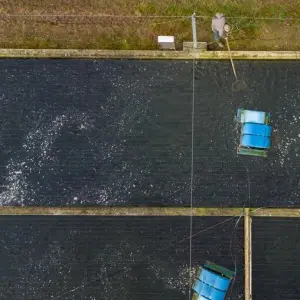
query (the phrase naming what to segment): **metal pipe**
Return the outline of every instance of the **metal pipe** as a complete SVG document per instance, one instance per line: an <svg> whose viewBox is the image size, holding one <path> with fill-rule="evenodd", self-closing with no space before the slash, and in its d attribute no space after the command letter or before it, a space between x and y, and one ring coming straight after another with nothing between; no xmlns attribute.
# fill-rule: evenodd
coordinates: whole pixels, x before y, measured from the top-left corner
<svg viewBox="0 0 300 300"><path fill-rule="evenodd" d="M233 71L236 81L238 80L237 77L236 71L235 68L232 57L230 48L228 40L228 37L225 38L227 46L230 59Z"/></svg>
<svg viewBox="0 0 300 300"><path fill-rule="evenodd" d="M192 18L192 26L193 42L193 48L196 49L197 47L198 42L197 41L197 36L196 21L196 13L193 13Z"/></svg>
<svg viewBox="0 0 300 300"><path fill-rule="evenodd" d="M252 225L251 217L249 212L249 208L245 208L244 215L244 256L245 276L245 300L251 300L252 298L251 286L252 280L251 278L252 274L252 260L251 262L252 256L252 243L251 232L252 228L251 223Z"/></svg>

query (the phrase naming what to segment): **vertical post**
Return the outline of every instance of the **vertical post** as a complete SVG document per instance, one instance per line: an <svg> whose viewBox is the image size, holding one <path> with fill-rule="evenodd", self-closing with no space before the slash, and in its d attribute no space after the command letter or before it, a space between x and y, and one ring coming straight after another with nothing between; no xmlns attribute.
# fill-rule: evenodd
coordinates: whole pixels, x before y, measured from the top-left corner
<svg viewBox="0 0 300 300"><path fill-rule="evenodd" d="M196 49L197 47L197 36L196 21L196 13L193 13L192 18L192 25L193 41L193 48Z"/></svg>
<svg viewBox="0 0 300 300"><path fill-rule="evenodd" d="M250 279L249 298L252 299L252 218L250 214L249 219L249 228L250 240L249 238L250 244L250 259L249 257L250 263Z"/></svg>
<svg viewBox="0 0 300 300"><path fill-rule="evenodd" d="M244 249L245 253L244 253L245 275L245 300L251 300L252 298L252 221L251 217L249 213L249 208L245 208L244 215Z"/></svg>

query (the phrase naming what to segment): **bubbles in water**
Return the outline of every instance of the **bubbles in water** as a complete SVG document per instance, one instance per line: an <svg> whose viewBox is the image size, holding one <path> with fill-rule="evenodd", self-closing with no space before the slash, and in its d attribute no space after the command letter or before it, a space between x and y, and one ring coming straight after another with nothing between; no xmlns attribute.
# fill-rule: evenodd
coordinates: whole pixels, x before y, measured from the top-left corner
<svg viewBox="0 0 300 300"><path fill-rule="evenodd" d="M28 178L34 174L39 174L40 177L44 175L39 173L41 169L51 158L52 146L59 135L63 127L70 122L81 124L85 124L83 129L87 130L89 127L89 123L87 115L83 113L77 113L76 111L70 112L67 111L66 113L58 116L50 123L41 125L40 127L31 131L25 136L21 147L25 152L18 155L14 152L14 157L10 159L10 160L6 167L7 174L3 190L0 195L0 205L25 205L32 204L35 200L35 196L38 192L39 187L29 185Z"/></svg>

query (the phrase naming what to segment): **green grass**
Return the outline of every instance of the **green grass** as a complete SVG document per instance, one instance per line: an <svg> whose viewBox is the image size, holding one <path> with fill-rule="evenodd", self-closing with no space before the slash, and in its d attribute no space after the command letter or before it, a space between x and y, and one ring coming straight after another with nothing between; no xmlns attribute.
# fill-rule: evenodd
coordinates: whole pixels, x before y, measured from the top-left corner
<svg viewBox="0 0 300 300"><path fill-rule="evenodd" d="M200 1L192 0L113 0L109 1L99 0L90 0L84 2L80 0L54 0L50 1L42 0L4 0L0 9L2 14L70 14L81 15L81 17L36 17L32 18L10 17L1 17L0 22L1 29L0 36L0 47L9 48L52 48L107 49L156 49L156 35L174 35L179 50L183 42L192 40L190 16L194 11L205 18L197 19L198 41L212 41L211 24L211 17L217 12L223 12L232 26L231 49L264 50L300 50L300 43L297 38L300 33L300 21L288 18L297 18L300 12L300 2L289 0L204 0ZM187 16L187 19L155 18L126 19L118 18L88 17L97 14L127 15L144 16L158 15L171 16ZM260 20L261 17L279 18L276 20Z"/></svg>

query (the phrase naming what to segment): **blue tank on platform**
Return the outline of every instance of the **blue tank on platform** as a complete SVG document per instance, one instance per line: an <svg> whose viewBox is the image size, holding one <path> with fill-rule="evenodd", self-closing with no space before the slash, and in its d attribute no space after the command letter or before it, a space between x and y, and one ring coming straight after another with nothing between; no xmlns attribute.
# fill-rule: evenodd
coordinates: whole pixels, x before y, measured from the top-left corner
<svg viewBox="0 0 300 300"><path fill-rule="evenodd" d="M268 151L271 146L271 141L272 127L268 124L270 124L270 113L259 111L255 111L242 109L238 109L237 114L237 120L241 125L241 132L240 141L237 152L239 154L247 155L260 156L267 157Z"/></svg>
<svg viewBox="0 0 300 300"><path fill-rule="evenodd" d="M203 267L200 267L197 277L192 288L193 290L193 295L192 300L221 300L225 299L228 290L232 280L235 274L234 272L229 270L214 263L207 261Z"/></svg>

